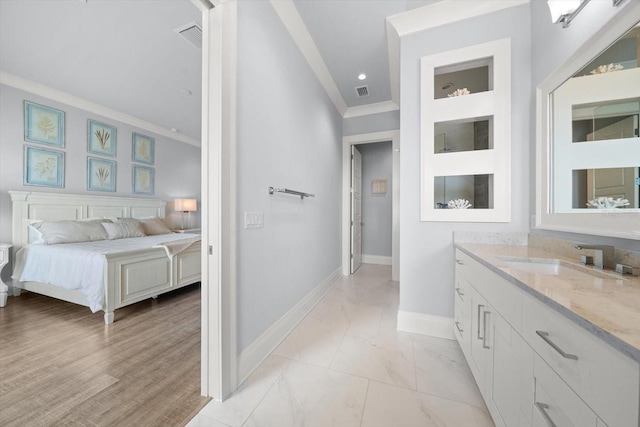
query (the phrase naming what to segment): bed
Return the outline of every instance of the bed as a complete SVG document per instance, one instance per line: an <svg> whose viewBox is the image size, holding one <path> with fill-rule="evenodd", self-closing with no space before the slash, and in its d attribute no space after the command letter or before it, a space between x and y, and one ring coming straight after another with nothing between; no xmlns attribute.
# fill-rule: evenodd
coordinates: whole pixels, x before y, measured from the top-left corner
<svg viewBox="0 0 640 427"><path fill-rule="evenodd" d="M137 244L128 247L106 248L102 247L119 241L92 242L100 253L95 261L100 270L102 304L97 305L94 298L91 302L81 289L70 289L41 281L19 281L14 279L14 296L25 290L89 307L94 311L103 310L106 325L115 321L114 310L201 281L201 244L199 236L168 234L164 236L152 236L121 240L131 241L138 240ZM165 217L165 202L157 199L52 193L10 191L13 209L12 220L14 261L19 251L34 240L32 225L41 221L86 220L93 218L134 218ZM40 245L52 247L56 246L72 252L73 243L59 245Z"/></svg>

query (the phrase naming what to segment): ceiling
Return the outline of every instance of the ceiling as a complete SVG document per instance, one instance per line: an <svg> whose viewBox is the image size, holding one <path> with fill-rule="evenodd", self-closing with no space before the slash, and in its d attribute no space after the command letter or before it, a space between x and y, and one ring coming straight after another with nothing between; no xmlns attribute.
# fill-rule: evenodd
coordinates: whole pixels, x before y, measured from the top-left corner
<svg viewBox="0 0 640 427"><path fill-rule="evenodd" d="M190 0L29 0L0 0L0 70L55 89L168 129L177 129L176 136L183 135L195 141L200 140L201 76L201 52L176 33L176 29L192 22L201 23L201 13ZM352 107L391 100L391 95L385 18L438 1L435 0L293 0L347 106ZM368 85L370 96L360 98L356 96L355 86ZM361 73L367 74L367 80L361 81L356 78Z"/></svg>

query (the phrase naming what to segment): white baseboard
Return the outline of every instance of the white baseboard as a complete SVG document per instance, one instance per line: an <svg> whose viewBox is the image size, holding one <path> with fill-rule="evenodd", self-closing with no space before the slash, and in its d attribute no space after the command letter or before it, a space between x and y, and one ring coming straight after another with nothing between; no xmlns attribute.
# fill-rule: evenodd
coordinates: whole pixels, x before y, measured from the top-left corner
<svg viewBox="0 0 640 427"><path fill-rule="evenodd" d="M362 254L362 262L366 264L391 265L392 265L392 257L388 256L366 255Z"/></svg>
<svg viewBox="0 0 640 427"><path fill-rule="evenodd" d="M238 376L240 384L264 361L298 324L315 306L325 295L343 276L341 266L317 286L313 290L277 321L245 349L241 352L238 358Z"/></svg>
<svg viewBox="0 0 640 427"><path fill-rule="evenodd" d="M403 311L398 311L398 318L397 329L403 332L416 333L429 336L454 340L455 336L453 331L454 325L453 318L446 317L427 314Z"/></svg>

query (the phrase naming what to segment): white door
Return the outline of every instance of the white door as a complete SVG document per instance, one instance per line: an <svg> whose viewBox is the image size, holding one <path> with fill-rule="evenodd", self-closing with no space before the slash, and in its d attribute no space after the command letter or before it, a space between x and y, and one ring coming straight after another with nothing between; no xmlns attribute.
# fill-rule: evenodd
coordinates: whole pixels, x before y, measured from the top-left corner
<svg viewBox="0 0 640 427"><path fill-rule="evenodd" d="M362 263L362 225L361 221L362 211L362 161L361 154L356 146L352 145L351 168L351 258L351 274L355 273Z"/></svg>

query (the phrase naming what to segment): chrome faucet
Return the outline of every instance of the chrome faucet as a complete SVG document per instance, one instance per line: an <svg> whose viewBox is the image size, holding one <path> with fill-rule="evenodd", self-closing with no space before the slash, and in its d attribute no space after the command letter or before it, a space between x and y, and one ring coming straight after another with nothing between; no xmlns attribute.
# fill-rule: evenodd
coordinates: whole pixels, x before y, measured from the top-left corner
<svg viewBox="0 0 640 427"><path fill-rule="evenodd" d="M580 250L587 249L594 250L594 266L596 269L601 270L604 268L614 268L615 258L615 247L607 245L574 244L574 248Z"/></svg>

